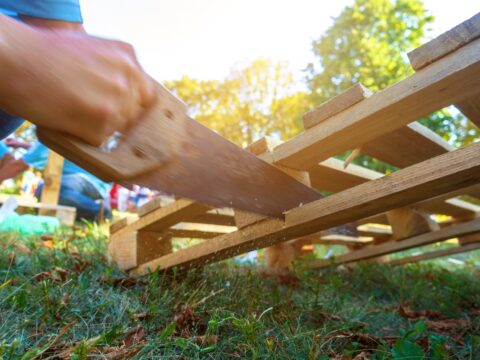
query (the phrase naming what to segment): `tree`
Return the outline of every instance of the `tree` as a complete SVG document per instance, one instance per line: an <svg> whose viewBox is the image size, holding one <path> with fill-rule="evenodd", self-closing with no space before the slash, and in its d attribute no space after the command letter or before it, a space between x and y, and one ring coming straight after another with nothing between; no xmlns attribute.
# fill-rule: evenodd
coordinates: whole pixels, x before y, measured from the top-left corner
<svg viewBox="0 0 480 360"><path fill-rule="evenodd" d="M307 65L307 80L311 95L312 103L319 104L340 93L356 83L362 83L373 91L381 90L405 78L413 73L406 54L423 43L434 18L425 9L422 0L355 0L353 5L344 9L324 35L312 43L317 62ZM423 119L419 119L421 123L432 129L452 144L458 146L472 142L480 133L457 111L446 108ZM394 168L367 156L359 156L354 162L381 171L388 171ZM348 153L339 156L344 159Z"/></svg>
<svg viewBox="0 0 480 360"><path fill-rule="evenodd" d="M334 19L334 23L320 39L313 42L313 51L317 59L316 63L309 64L307 80L311 91L313 101L318 104L340 93L356 83L361 82L371 90L378 91L410 75L413 71L405 57L407 52L421 45L427 31L427 26L433 22L433 17L427 13L421 0L356 0L351 7L346 7L338 17Z"/></svg>
<svg viewBox="0 0 480 360"><path fill-rule="evenodd" d="M307 110L309 106L309 97L307 93L295 89L295 79L286 64L273 62L267 59L259 59L248 63L234 67L225 80L196 80L186 76L179 80L166 83L167 87L171 89L190 106L190 113L197 120L240 145L245 146L266 135L283 136L290 137L301 130L301 117Z"/></svg>

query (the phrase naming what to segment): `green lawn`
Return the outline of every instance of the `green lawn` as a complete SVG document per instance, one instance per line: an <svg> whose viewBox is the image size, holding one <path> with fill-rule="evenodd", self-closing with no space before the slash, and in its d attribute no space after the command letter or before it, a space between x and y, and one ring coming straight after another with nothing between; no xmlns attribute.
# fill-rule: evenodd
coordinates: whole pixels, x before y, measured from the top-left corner
<svg viewBox="0 0 480 360"><path fill-rule="evenodd" d="M105 239L95 226L90 226L73 237L67 230L50 241L44 241L37 237L23 238L10 234L0 236L0 358L5 359L87 359L121 359L133 357L139 359L191 358L348 359L396 359L445 358L480 359L480 273L478 269L480 254L470 254L466 266L450 265L446 262L433 262L394 268L372 264L334 270L306 271L297 266L295 275L282 278L269 277L253 266L241 266L231 261L209 266L196 272L160 274L134 279L108 264L104 256Z"/></svg>

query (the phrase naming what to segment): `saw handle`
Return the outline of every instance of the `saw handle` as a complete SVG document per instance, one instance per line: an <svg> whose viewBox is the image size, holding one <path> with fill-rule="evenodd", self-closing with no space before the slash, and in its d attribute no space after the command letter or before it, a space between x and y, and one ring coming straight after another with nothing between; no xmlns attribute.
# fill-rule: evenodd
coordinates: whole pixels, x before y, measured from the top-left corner
<svg viewBox="0 0 480 360"><path fill-rule="evenodd" d="M174 142L175 138L181 138L181 134L185 131L183 118L186 114L187 108L185 104L160 84L158 84L158 98L157 102L144 118L125 136L121 138L116 148L108 152L100 148L89 145L71 135L44 128L37 128L37 134L41 142L51 149L93 174L106 181L115 181L128 180L159 168L174 157L175 152L180 151L181 142Z"/></svg>

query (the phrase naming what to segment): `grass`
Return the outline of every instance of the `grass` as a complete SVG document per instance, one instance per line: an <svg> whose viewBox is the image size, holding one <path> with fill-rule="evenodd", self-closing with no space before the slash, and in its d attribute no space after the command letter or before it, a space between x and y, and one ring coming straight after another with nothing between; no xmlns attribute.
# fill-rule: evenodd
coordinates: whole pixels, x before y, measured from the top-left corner
<svg viewBox="0 0 480 360"><path fill-rule="evenodd" d="M447 266L435 262L392 268L385 266L369 264L348 268L308 271L299 265L292 276L277 278L267 276L253 266L238 265L233 260L209 266L195 272L162 274L155 273L139 279L133 279L109 264L104 257L105 239L95 226L90 226L73 236L70 230L60 233L52 240L6 234L0 237L0 359L104 359L178 359L268 358L273 359L421 359L480 359L480 274L476 266L479 254L473 254L466 266Z"/></svg>

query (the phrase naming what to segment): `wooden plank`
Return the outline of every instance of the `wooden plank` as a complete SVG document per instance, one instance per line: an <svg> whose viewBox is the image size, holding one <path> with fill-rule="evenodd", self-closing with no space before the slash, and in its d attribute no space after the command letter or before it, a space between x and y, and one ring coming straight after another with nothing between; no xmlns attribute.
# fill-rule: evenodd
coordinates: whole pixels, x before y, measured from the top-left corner
<svg viewBox="0 0 480 360"><path fill-rule="evenodd" d="M332 156L357 147L400 128L445 106L456 103L480 93L480 40L476 40L439 60L421 71L390 87L337 114L305 132L276 147L273 152L273 156L276 163L295 169L309 169L318 163Z"/></svg>
<svg viewBox="0 0 480 360"><path fill-rule="evenodd" d="M55 152L49 149L47 163L44 172L44 182L41 195L41 202L45 204L54 205L58 204L61 185L61 181L63 170L64 158ZM53 211L43 208L39 208L39 215L54 215Z"/></svg>
<svg viewBox="0 0 480 360"><path fill-rule="evenodd" d="M406 250L417 247L427 245L448 239L470 234L480 231L480 219L469 222L460 224L440 229L441 230L423 234L398 242L389 242L377 245L367 246L361 249L341 255L334 260L335 265L369 259L384 255ZM309 267L316 268L328 267L332 264L332 260L318 260L310 262Z"/></svg>
<svg viewBox="0 0 480 360"><path fill-rule="evenodd" d="M480 233L478 234L473 234L460 237L458 239L459 244L463 246L464 245L466 245L472 243L480 242Z"/></svg>
<svg viewBox="0 0 480 360"><path fill-rule="evenodd" d="M139 217L145 216L146 215L159 208L161 208L163 203L161 197L157 197L139 207L137 212Z"/></svg>
<svg viewBox="0 0 480 360"><path fill-rule="evenodd" d="M144 263L152 260L161 256L168 254L172 252L172 247L171 238L170 234L166 233L161 233L146 231L137 232L136 244L137 250L136 249L137 259L136 257L137 266Z"/></svg>
<svg viewBox="0 0 480 360"><path fill-rule="evenodd" d="M480 143L476 143L464 148L448 153L398 171L385 177L362 184L355 187L294 209L287 213L284 221L277 219L269 219L232 233L220 236L209 241L168 255L148 263L134 271L135 274L145 274L147 270L159 267L163 269L175 266L190 267L224 259L247 251L304 236L386 211L413 203L477 183L480 179Z"/></svg>
<svg viewBox="0 0 480 360"><path fill-rule="evenodd" d="M368 181L380 178L384 176L384 174L368 169L362 167L351 163L347 169L344 168L344 162L334 158L330 158L309 169L310 179L312 187L322 191L332 192L335 193L350 188Z"/></svg>
<svg viewBox="0 0 480 360"><path fill-rule="evenodd" d="M411 207L403 207L394 209L387 212L387 217L392 228L393 233L395 240L401 240L415 236L424 233L434 231L439 229L439 225L431 219L430 219L428 215L418 210Z"/></svg>
<svg viewBox="0 0 480 360"><path fill-rule="evenodd" d="M423 254L412 256L404 257L400 259L393 260L388 262L389 265L394 266L403 265L409 263L415 263L421 261L429 260L441 257L468 252L480 249L480 242L476 242L478 243L474 243L462 246L457 246L450 248L441 250L433 251L428 252Z"/></svg>
<svg viewBox="0 0 480 360"><path fill-rule="evenodd" d="M175 238L179 238L200 239L209 239L226 234L223 232L218 232L198 230L186 229L170 229L165 232Z"/></svg>
<svg viewBox="0 0 480 360"><path fill-rule="evenodd" d="M187 219L197 216L206 212L209 208L208 206L186 199L180 199L164 207L155 210L138 219L139 220L121 229L116 233L123 233L140 230L145 231L162 232L170 227Z"/></svg>
<svg viewBox="0 0 480 360"><path fill-rule="evenodd" d="M473 97L457 103L455 105L464 115L478 127L480 127L480 94Z"/></svg>
<svg viewBox="0 0 480 360"><path fill-rule="evenodd" d="M415 122L382 136L367 143L362 146L362 153L383 161L396 167L403 168L445 153L455 149L438 135L419 123Z"/></svg>
<svg viewBox="0 0 480 360"><path fill-rule="evenodd" d="M110 235L115 233L126 226L138 220L138 216L131 214L133 215L128 215L110 225L109 231Z"/></svg>
<svg viewBox="0 0 480 360"><path fill-rule="evenodd" d="M303 124L305 129L308 129L318 124L336 114L354 105L372 95L372 92L367 88L361 84L355 84L344 92L323 103L317 108L303 116Z"/></svg>
<svg viewBox="0 0 480 360"><path fill-rule="evenodd" d="M206 224L216 225L231 226L235 226L235 220L233 215L221 213L207 212L207 213L196 216L191 219L186 219L183 221L188 222Z"/></svg>
<svg viewBox="0 0 480 360"><path fill-rule="evenodd" d="M311 240L312 244L329 246L333 245L350 246L364 246L372 243L373 239L372 237L367 237L363 236L357 237L336 234L333 234L315 238Z"/></svg>
<svg viewBox="0 0 480 360"><path fill-rule="evenodd" d="M445 56L480 37L480 13L477 13L476 15L439 36L420 47L408 53L409 60L413 68L417 71Z"/></svg>

